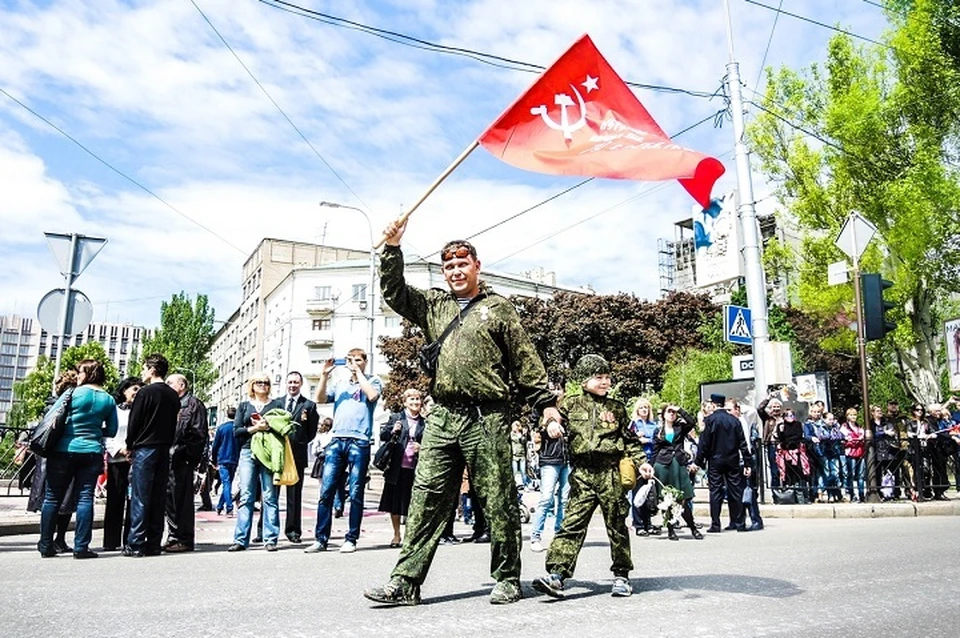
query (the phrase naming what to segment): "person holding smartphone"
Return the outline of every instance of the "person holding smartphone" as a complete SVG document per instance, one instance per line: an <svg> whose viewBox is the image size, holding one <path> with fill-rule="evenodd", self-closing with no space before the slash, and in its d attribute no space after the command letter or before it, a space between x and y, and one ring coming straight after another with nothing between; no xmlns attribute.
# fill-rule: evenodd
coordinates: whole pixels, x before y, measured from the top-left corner
<svg viewBox="0 0 960 638"><path fill-rule="evenodd" d="M306 554L325 551L330 537L334 500L338 485L345 481L350 505L349 527L339 551L343 553L355 552L363 514L364 495L370 456L370 443L373 432L373 414L382 390L380 378L366 375L367 353L358 347L349 351L344 361L348 374L329 382L331 374L336 366L336 360L331 358L324 363L316 394L316 403L334 403L332 439L325 452L315 532L315 542L305 549Z"/></svg>

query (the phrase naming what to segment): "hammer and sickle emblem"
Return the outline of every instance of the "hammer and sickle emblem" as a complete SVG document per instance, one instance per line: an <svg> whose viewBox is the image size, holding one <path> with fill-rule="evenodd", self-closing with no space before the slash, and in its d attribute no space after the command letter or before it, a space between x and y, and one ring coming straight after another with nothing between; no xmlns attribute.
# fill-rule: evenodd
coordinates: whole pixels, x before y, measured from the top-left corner
<svg viewBox="0 0 960 638"><path fill-rule="evenodd" d="M531 115L540 115L546 125L551 129L562 131L565 140L572 140L572 133L581 128L585 125L585 104L581 95L572 83L570 87L577 98L576 104L567 93L555 94L555 103L561 110L559 123L554 122L550 117L546 105L541 105L531 109ZM571 124L567 109L578 105L580 116Z"/></svg>

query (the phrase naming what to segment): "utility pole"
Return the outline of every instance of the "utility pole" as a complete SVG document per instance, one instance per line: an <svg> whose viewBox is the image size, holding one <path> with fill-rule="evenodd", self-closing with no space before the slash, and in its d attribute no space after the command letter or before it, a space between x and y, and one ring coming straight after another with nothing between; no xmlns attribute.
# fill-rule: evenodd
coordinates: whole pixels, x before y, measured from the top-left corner
<svg viewBox="0 0 960 638"><path fill-rule="evenodd" d="M767 298L766 287L762 265L760 237L754 202L749 156L744 140L745 130L743 102L741 92L739 66L734 54L732 22L730 13L729 0L725 0L728 39L729 61L726 66L727 74L726 78L735 140L735 154L738 188L738 212L744 241L742 251L745 269L745 281L748 303L751 312L752 322L751 330L753 339L752 348L754 362L755 396L758 404L765 397L767 388L764 357L768 340Z"/></svg>

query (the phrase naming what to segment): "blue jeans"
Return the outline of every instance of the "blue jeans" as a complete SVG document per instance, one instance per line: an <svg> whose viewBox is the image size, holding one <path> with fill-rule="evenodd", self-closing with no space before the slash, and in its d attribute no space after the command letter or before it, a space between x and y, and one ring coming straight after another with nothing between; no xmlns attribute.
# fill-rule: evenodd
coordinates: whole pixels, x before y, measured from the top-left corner
<svg viewBox="0 0 960 638"><path fill-rule="evenodd" d="M528 479L526 471L526 459L522 457L518 458L514 457L512 460L512 466L515 477L515 481L518 486L523 485L525 488L528 484ZM516 479L519 475L519 480Z"/></svg>
<svg viewBox="0 0 960 638"><path fill-rule="evenodd" d="M240 484L240 500L237 507L238 511L234 537L234 542L247 547L250 542L251 529L258 482L261 490L263 530L264 545L277 544L280 528L278 502L279 487L273 484L273 473L252 455L251 448L241 448L238 467Z"/></svg>
<svg viewBox="0 0 960 638"><path fill-rule="evenodd" d="M545 464L540 467L541 476L540 497L534 517L531 539L539 539L543 532L547 516L553 511L555 515L555 523L554 528L555 532L559 531L563 517L565 505L569 496L570 486L568 481L570 470L570 465L555 465Z"/></svg>
<svg viewBox="0 0 960 638"><path fill-rule="evenodd" d="M853 499L854 495L853 487L855 481L857 486L857 495L860 501L864 501L864 480L863 471L864 467L863 458L853 458L848 456L844 456L845 487L850 498Z"/></svg>
<svg viewBox="0 0 960 638"><path fill-rule="evenodd" d="M135 550L155 552L159 553L162 540L167 488L169 480L169 446L137 448L133 450L130 477L131 501L130 505L131 525L126 544Z"/></svg>
<svg viewBox="0 0 960 638"><path fill-rule="evenodd" d="M74 552L81 552L88 549L92 537L94 492L97 479L103 468L103 455L99 453L64 453L52 453L47 461L47 472L44 498L41 510L41 534L37 549L42 553L47 552L52 544L59 509L70 483L74 480L74 488L77 498L76 525L74 539Z"/></svg>
<svg viewBox="0 0 960 638"><path fill-rule="evenodd" d="M227 513L233 512L232 482L237 468L234 464L221 463L218 470L221 483L221 492L216 509L219 512L226 508Z"/></svg>
<svg viewBox="0 0 960 638"><path fill-rule="evenodd" d="M327 447L323 470L315 531L316 540L324 545L328 542L331 529L333 504L336 491L345 474L350 509L349 520L349 529L345 536L345 540L355 543L359 537L363 511L365 485L370 455L370 446L368 441L343 437L335 437Z"/></svg>
<svg viewBox="0 0 960 638"><path fill-rule="evenodd" d="M767 443L766 446L767 461L770 474L771 487L781 487L781 478L779 472L779 468L776 462L776 455L777 445L774 443Z"/></svg>

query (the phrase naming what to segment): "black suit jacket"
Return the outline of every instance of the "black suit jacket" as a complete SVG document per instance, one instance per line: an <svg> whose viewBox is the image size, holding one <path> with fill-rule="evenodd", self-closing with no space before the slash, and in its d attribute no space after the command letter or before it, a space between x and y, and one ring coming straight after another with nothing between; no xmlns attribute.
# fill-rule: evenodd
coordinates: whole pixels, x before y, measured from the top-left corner
<svg viewBox="0 0 960 638"><path fill-rule="evenodd" d="M307 467L308 451L308 445L316 436L319 420L316 404L300 394L295 403L291 416L291 420L296 429L290 437L291 445L298 469L302 470ZM265 413L274 408L286 410L289 396L285 395L274 400L264 408Z"/></svg>
<svg viewBox="0 0 960 638"><path fill-rule="evenodd" d="M739 419L722 408L719 408L705 419L705 428L699 439L699 446L696 461L697 465L703 467L705 460L718 467L730 468L739 466L738 452L742 457L744 466L753 468L752 457L746 443L742 427Z"/></svg>

